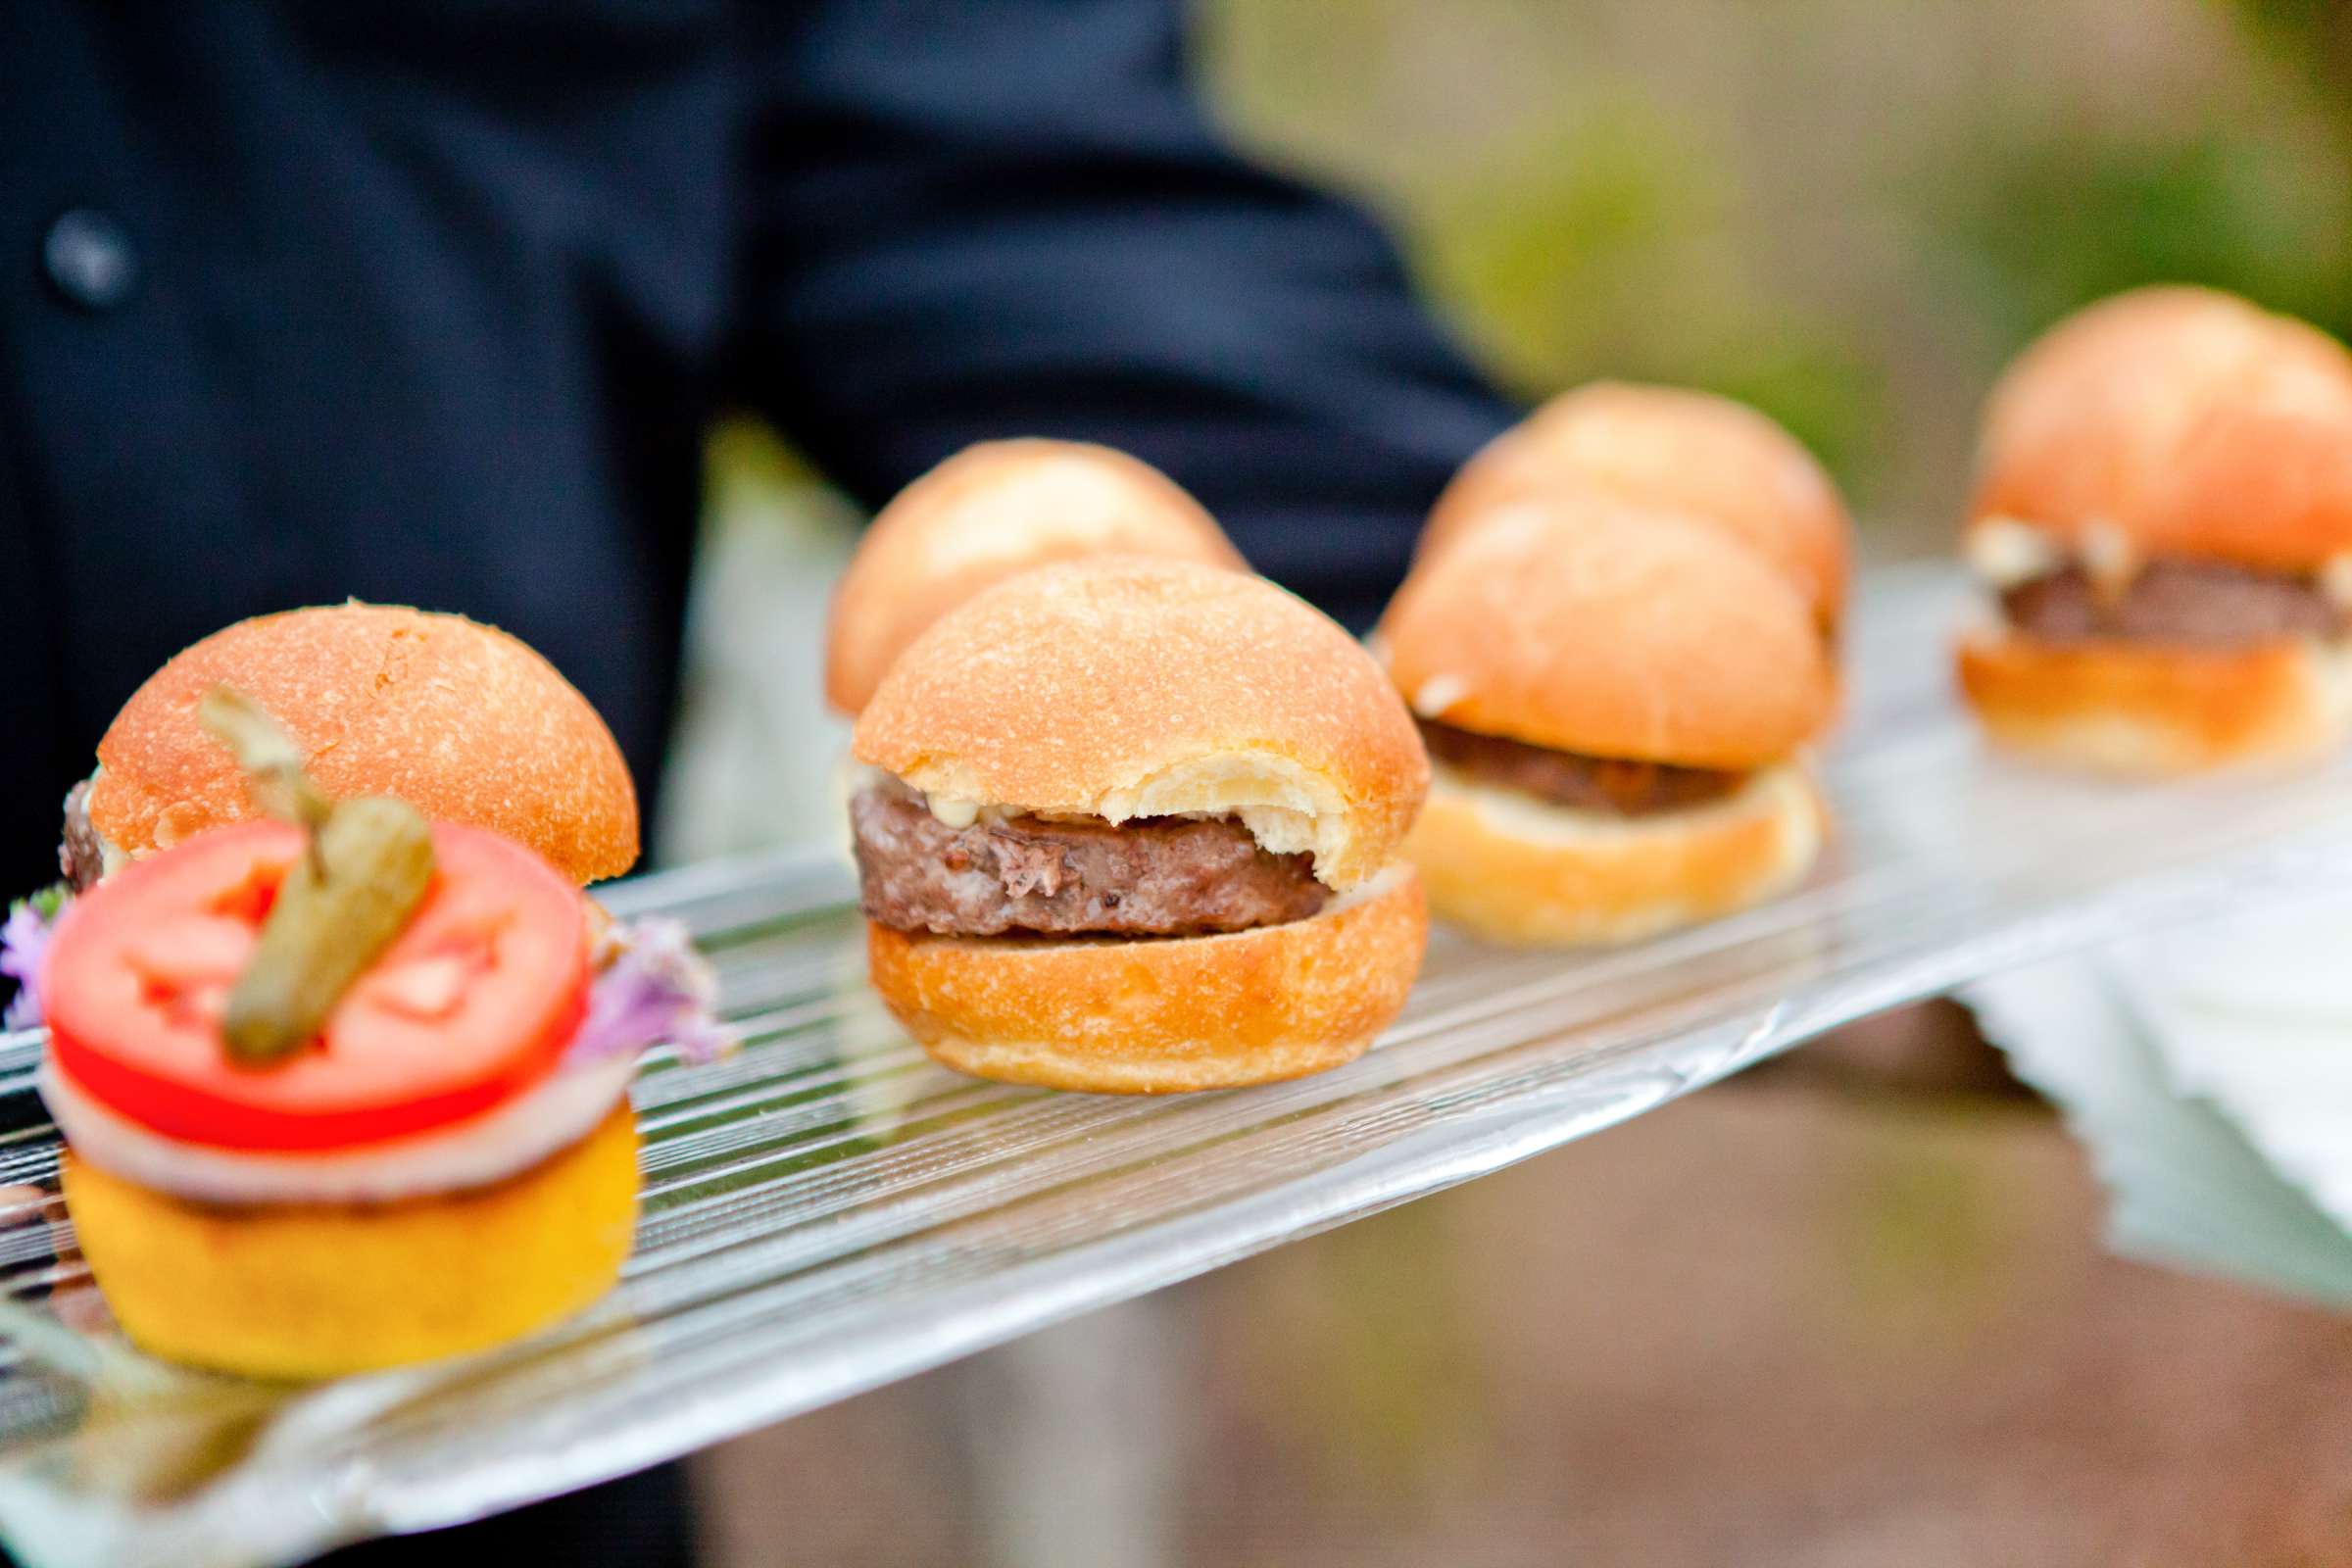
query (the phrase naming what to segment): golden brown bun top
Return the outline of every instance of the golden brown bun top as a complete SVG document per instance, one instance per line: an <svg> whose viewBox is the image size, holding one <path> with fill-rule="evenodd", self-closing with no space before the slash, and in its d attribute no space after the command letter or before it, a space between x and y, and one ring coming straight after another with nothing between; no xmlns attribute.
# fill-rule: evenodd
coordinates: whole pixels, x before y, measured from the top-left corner
<svg viewBox="0 0 2352 1568"><path fill-rule="evenodd" d="M134 856L169 847L206 828L254 815L243 778L224 748L197 722L196 705L215 684L231 684L258 702L304 748L314 779L332 797L386 794L407 800L429 817L488 828L519 841L581 883L620 874L638 858L638 818L634 787L612 736L588 702L540 655L502 631L456 615L355 603L257 616L210 636L172 659L130 698L97 746L102 771L89 801L93 824L114 846Z"/></svg>
<svg viewBox="0 0 2352 1568"><path fill-rule="evenodd" d="M1313 853L1319 877L1348 888L1378 872L1409 826L1427 789L1428 764L1411 719L1370 657L1339 626L1284 590L1249 574L1184 563L1107 557L1034 569L985 591L943 617L905 651L858 720L852 745L856 760L897 775L934 799L1111 819L1194 813L1240 817L1269 850Z"/></svg>
<svg viewBox="0 0 2352 1568"><path fill-rule="evenodd" d="M2216 559L2270 571L2313 571L2352 550L2352 372L2339 377L2306 360L2282 358L2260 368L2230 402L2200 418L2184 435L2164 482L2152 494L2135 536L2147 554Z"/></svg>
<svg viewBox="0 0 2352 1568"><path fill-rule="evenodd" d="M2310 433L2274 424L2276 416L2352 417L2352 354L2318 329L2211 289L2162 285L2119 295L2069 317L2032 345L1997 383L1986 405L1972 519L2014 517L2067 538L2102 526L2146 549L2190 547L2193 553L2238 559L2250 540L2255 562L2280 541L2311 535L2289 498L2236 487L2272 466ZM2206 499L2183 504L2182 485L2199 490Z"/></svg>
<svg viewBox="0 0 2352 1568"><path fill-rule="evenodd" d="M1423 535L1424 552L1454 536L1466 521L1511 499L1542 495L1563 485L1596 486L1636 501L1653 502L1719 523L1768 560L1796 585L1825 630L1834 630L1842 614L1850 573L1850 518L1835 484L1807 448L1760 412L1725 397L1678 388L1598 381L1557 396L1473 457L1439 499Z"/></svg>
<svg viewBox="0 0 2352 1568"><path fill-rule="evenodd" d="M1030 566L1101 554L1150 556L1247 570L1246 564L1207 513L1173 480L1134 457L1097 445L1043 439L1014 439L977 444L950 458L902 491L874 519L835 591L830 612L825 681L827 701L850 716L861 710L900 652L939 616L986 587Z"/></svg>
<svg viewBox="0 0 2352 1568"><path fill-rule="evenodd" d="M1596 490L1509 505L1465 526L1455 541L1417 564L1384 617L1377 639L1397 686L1425 717L1547 748L1604 757L1743 770L1784 758L1823 726L1833 704L1828 656L1802 602L1782 575L1706 521Z"/></svg>

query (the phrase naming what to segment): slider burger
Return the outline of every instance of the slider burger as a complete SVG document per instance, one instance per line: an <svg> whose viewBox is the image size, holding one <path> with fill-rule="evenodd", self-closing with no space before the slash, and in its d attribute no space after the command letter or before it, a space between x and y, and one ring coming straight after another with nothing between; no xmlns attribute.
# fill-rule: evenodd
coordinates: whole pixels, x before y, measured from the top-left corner
<svg viewBox="0 0 2352 1568"><path fill-rule="evenodd" d="M2064 762L2123 774L2165 774L2236 761L2300 758L2335 744L2348 722L2342 645L2352 622L2352 355L2316 329L2212 291L2169 287L2127 294L2080 313L2034 344L1997 385L1988 404L1965 554L1997 598L1998 622L1964 637L1957 656L1962 689L1996 739Z"/></svg>
<svg viewBox="0 0 2352 1568"><path fill-rule="evenodd" d="M81 1253L124 1333L149 1352L193 1365L269 1378L321 1378L499 1345L575 1311L612 1286L630 1248L639 1177L627 1087L640 1050L666 1039L688 1052L717 1046L710 974L675 929L603 930L569 873L490 829L427 820L410 805L381 795L331 801L302 774L296 750L255 708L223 690L207 701L207 719L245 758L258 798L294 818L210 826L131 861L73 903L40 946L32 993L50 1030L39 1087L67 1142L60 1182Z"/></svg>
<svg viewBox="0 0 2352 1568"><path fill-rule="evenodd" d="M952 457L906 487L876 516L834 592L826 650L825 693L835 710L854 717L865 705L898 654L934 620L982 589L1030 566L1104 554L1146 556L1247 570L1246 564L1208 514L1181 487L1146 463L1103 446L1043 439L1014 439L977 444Z"/></svg>
<svg viewBox="0 0 2352 1568"><path fill-rule="evenodd" d="M486 828L526 845L578 885L621 874L640 851L636 796L620 752L599 714L545 659L509 634L461 616L355 602L265 615L234 624L176 655L131 696L97 746L98 769L69 795L61 859L70 883L85 889L107 872L256 812L234 760L197 721L198 703L217 684L240 689L283 724L319 788L332 798L380 793L406 800L429 818Z"/></svg>
<svg viewBox="0 0 2352 1568"><path fill-rule="evenodd" d="M1456 537L1415 564L1374 637L1395 682L1418 715L1434 768L1430 801L1405 847L1439 914L1492 939L1529 945L1625 942L1734 910L1778 894L1804 875L1824 837L1823 808L1796 755L1826 722L1833 696L1828 653L1804 602L1782 575L1704 520L1597 490L1561 491L1541 502L1514 502L1463 523Z"/></svg>
<svg viewBox="0 0 2352 1568"><path fill-rule="evenodd" d="M1444 547L1469 521L1512 500L1538 499L1566 490L1598 490L1633 501L1653 503L1714 523L1774 564L1802 596L1826 636L1834 636L1844 608L1850 572L1850 520L1832 478L1800 442L1763 414L1727 398L1680 388L1598 381L1556 396L1472 457L1441 496L1422 534L1422 555Z"/></svg>
<svg viewBox="0 0 2352 1568"><path fill-rule="evenodd" d="M940 619L900 657L858 721L852 755L864 770L850 806L875 988L891 1010L935 1059L978 1076L1089 1091L1154 1093L1249 1084L1316 1072L1355 1057L1399 1009L1421 959L1427 923L1419 881L1394 855L1425 794L1428 766L1409 718L1370 659L1339 626L1264 579L1193 564L1103 558L1034 569L985 591Z"/></svg>

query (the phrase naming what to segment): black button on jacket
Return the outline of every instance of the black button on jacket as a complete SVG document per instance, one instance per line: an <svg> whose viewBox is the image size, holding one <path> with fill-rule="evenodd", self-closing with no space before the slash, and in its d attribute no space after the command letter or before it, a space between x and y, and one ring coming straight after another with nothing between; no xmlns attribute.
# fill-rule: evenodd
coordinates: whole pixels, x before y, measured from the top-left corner
<svg viewBox="0 0 2352 1568"><path fill-rule="evenodd" d="M1353 208L1240 163L1219 145L1186 85L1181 7L1152 0L861 0L758 7L706 0L181 0L158 5L15 0L0 9L0 700L10 760L0 774L0 891L49 876L59 800L122 700L174 649L247 613L351 596L457 610L505 625L544 651L601 707L649 785L672 700L704 427L720 407L755 408L869 504L966 441L1020 432L1099 438L1156 462L1200 495L1259 566L1360 623L1394 582L1418 516L1453 466L1510 416L1413 303L1390 245Z"/></svg>

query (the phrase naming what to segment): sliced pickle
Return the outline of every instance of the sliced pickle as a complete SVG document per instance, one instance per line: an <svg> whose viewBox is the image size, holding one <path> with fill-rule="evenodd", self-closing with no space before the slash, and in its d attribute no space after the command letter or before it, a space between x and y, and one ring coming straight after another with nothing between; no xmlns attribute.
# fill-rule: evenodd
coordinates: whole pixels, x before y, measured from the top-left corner
<svg viewBox="0 0 2352 1568"><path fill-rule="evenodd" d="M406 926L429 887L434 863L429 824L415 808L393 798L373 797L338 802L313 839L313 853L293 866L281 885L251 958L228 998L222 1030L232 1058L247 1065L268 1065L293 1053L317 1036L341 996Z"/></svg>
<svg viewBox="0 0 2352 1568"><path fill-rule="evenodd" d="M200 724L228 749L245 775L249 794L265 813L305 826L315 834L334 808L334 803L307 776L303 752L255 700L224 684L208 690L197 709Z"/></svg>
<svg viewBox="0 0 2352 1568"><path fill-rule="evenodd" d="M300 749L254 700L224 685L207 693L199 709L199 720L235 755L256 804L268 813L297 822L309 832L309 854L286 874L248 963L227 1000L222 1031L232 1061L258 1067L279 1062L316 1038L344 993L405 928L429 888L434 868L430 824L411 805L383 796L333 802L308 777Z"/></svg>

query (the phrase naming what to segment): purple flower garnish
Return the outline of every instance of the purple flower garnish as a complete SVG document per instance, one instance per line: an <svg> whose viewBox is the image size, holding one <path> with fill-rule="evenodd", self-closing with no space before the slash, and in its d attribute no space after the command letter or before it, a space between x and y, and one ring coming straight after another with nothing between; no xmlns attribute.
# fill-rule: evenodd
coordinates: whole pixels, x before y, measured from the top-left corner
<svg viewBox="0 0 2352 1568"><path fill-rule="evenodd" d="M619 956L593 983L587 1013L565 1055L567 1066L637 1053L668 1041L686 1060L700 1062L713 1059L736 1045L735 1033L714 1018L718 982L710 964L692 946L686 927L676 920L654 918L618 930Z"/></svg>
<svg viewBox="0 0 2352 1568"><path fill-rule="evenodd" d="M39 901L27 900L14 904L4 924L0 924L0 974L15 980L20 990L0 1014L0 1028L12 1031L38 1027L44 1022L37 982L41 960L54 928L55 904L46 914Z"/></svg>

